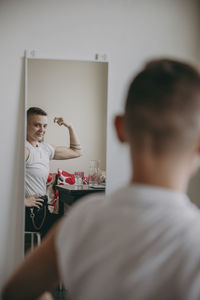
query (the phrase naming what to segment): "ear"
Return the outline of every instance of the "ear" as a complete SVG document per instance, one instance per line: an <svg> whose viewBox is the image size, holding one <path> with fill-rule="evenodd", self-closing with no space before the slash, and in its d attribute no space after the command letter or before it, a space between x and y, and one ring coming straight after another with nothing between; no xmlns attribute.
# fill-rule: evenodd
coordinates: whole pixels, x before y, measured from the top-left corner
<svg viewBox="0 0 200 300"><path fill-rule="evenodd" d="M125 124L124 115L117 115L114 120L114 122L116 133L118 138L121 143L127 142L127 135L125 127Z"/></svg>

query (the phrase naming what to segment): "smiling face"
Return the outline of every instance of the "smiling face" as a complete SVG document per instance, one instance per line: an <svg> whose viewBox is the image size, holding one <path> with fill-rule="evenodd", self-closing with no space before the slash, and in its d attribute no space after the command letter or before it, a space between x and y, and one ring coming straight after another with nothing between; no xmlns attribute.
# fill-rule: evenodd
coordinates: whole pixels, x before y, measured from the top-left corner
<svg viewBox="0 0 200 300"><path fill-rule="evenodd" d="M27 120L27 140L32 144L35 146L39 142L43 141L43 139L47 129L47 116L45 116L37 114L33 114L29 116Z"/></svg>

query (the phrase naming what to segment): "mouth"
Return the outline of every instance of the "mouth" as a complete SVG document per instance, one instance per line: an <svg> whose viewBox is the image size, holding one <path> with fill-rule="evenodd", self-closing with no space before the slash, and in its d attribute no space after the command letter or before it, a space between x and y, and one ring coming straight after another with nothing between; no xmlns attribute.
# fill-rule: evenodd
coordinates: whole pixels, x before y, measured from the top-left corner
<svg viewBox="0 0 200 300"><path fill-rule="evenodd" d="M44 134L37 134L36 138L39 140L43 139L44 138Z"/></svg>

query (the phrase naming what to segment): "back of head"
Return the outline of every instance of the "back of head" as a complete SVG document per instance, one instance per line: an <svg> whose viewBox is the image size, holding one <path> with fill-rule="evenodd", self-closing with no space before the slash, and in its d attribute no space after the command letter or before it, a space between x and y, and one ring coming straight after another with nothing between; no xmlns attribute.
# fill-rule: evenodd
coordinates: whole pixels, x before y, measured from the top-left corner
<svg viewBox="0 0 200 300"><path fill-rule="evenodd" d="M148 148L153 153L158 154L185 151L194 144L200 134L200 74L196 69L185 63L167 59L161 59L149 62L145 67L134 79L129 88L125 110L125 122L129 139L135 148L140 151Z"/></svg>

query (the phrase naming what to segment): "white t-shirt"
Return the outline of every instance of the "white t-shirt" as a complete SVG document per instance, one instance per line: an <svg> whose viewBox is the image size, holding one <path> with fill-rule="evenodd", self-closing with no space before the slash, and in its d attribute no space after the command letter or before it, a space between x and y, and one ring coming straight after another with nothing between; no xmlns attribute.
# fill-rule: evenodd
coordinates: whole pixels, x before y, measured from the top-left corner
<svg viewBox="0 0 200 300"><path fill-rule="evenodd" d="M38 143L38 147L35 147L31 145L28 141L26 141L25 146L29 149L30 153L28 158L26 162L25 163L26 168L25 177L25 197L30 196L38 192L41 196L46 194L46 184L49 172L49 164L50 160L52 160L54 156L54 151L53 147L49 144L42 142L43 143Z"/></svg>
<svg viewBox="0 0 200 300"><path fill-rule="evenodd" d="M56 244L58 256L58 261L61 277L73 300L166 300L180 299L195 300L200 299L200 210L190 202L186 195L167 189L145 185L133 185L122 189L105 198L97 195L80 201L63 221L58 234Z"/></svg>

